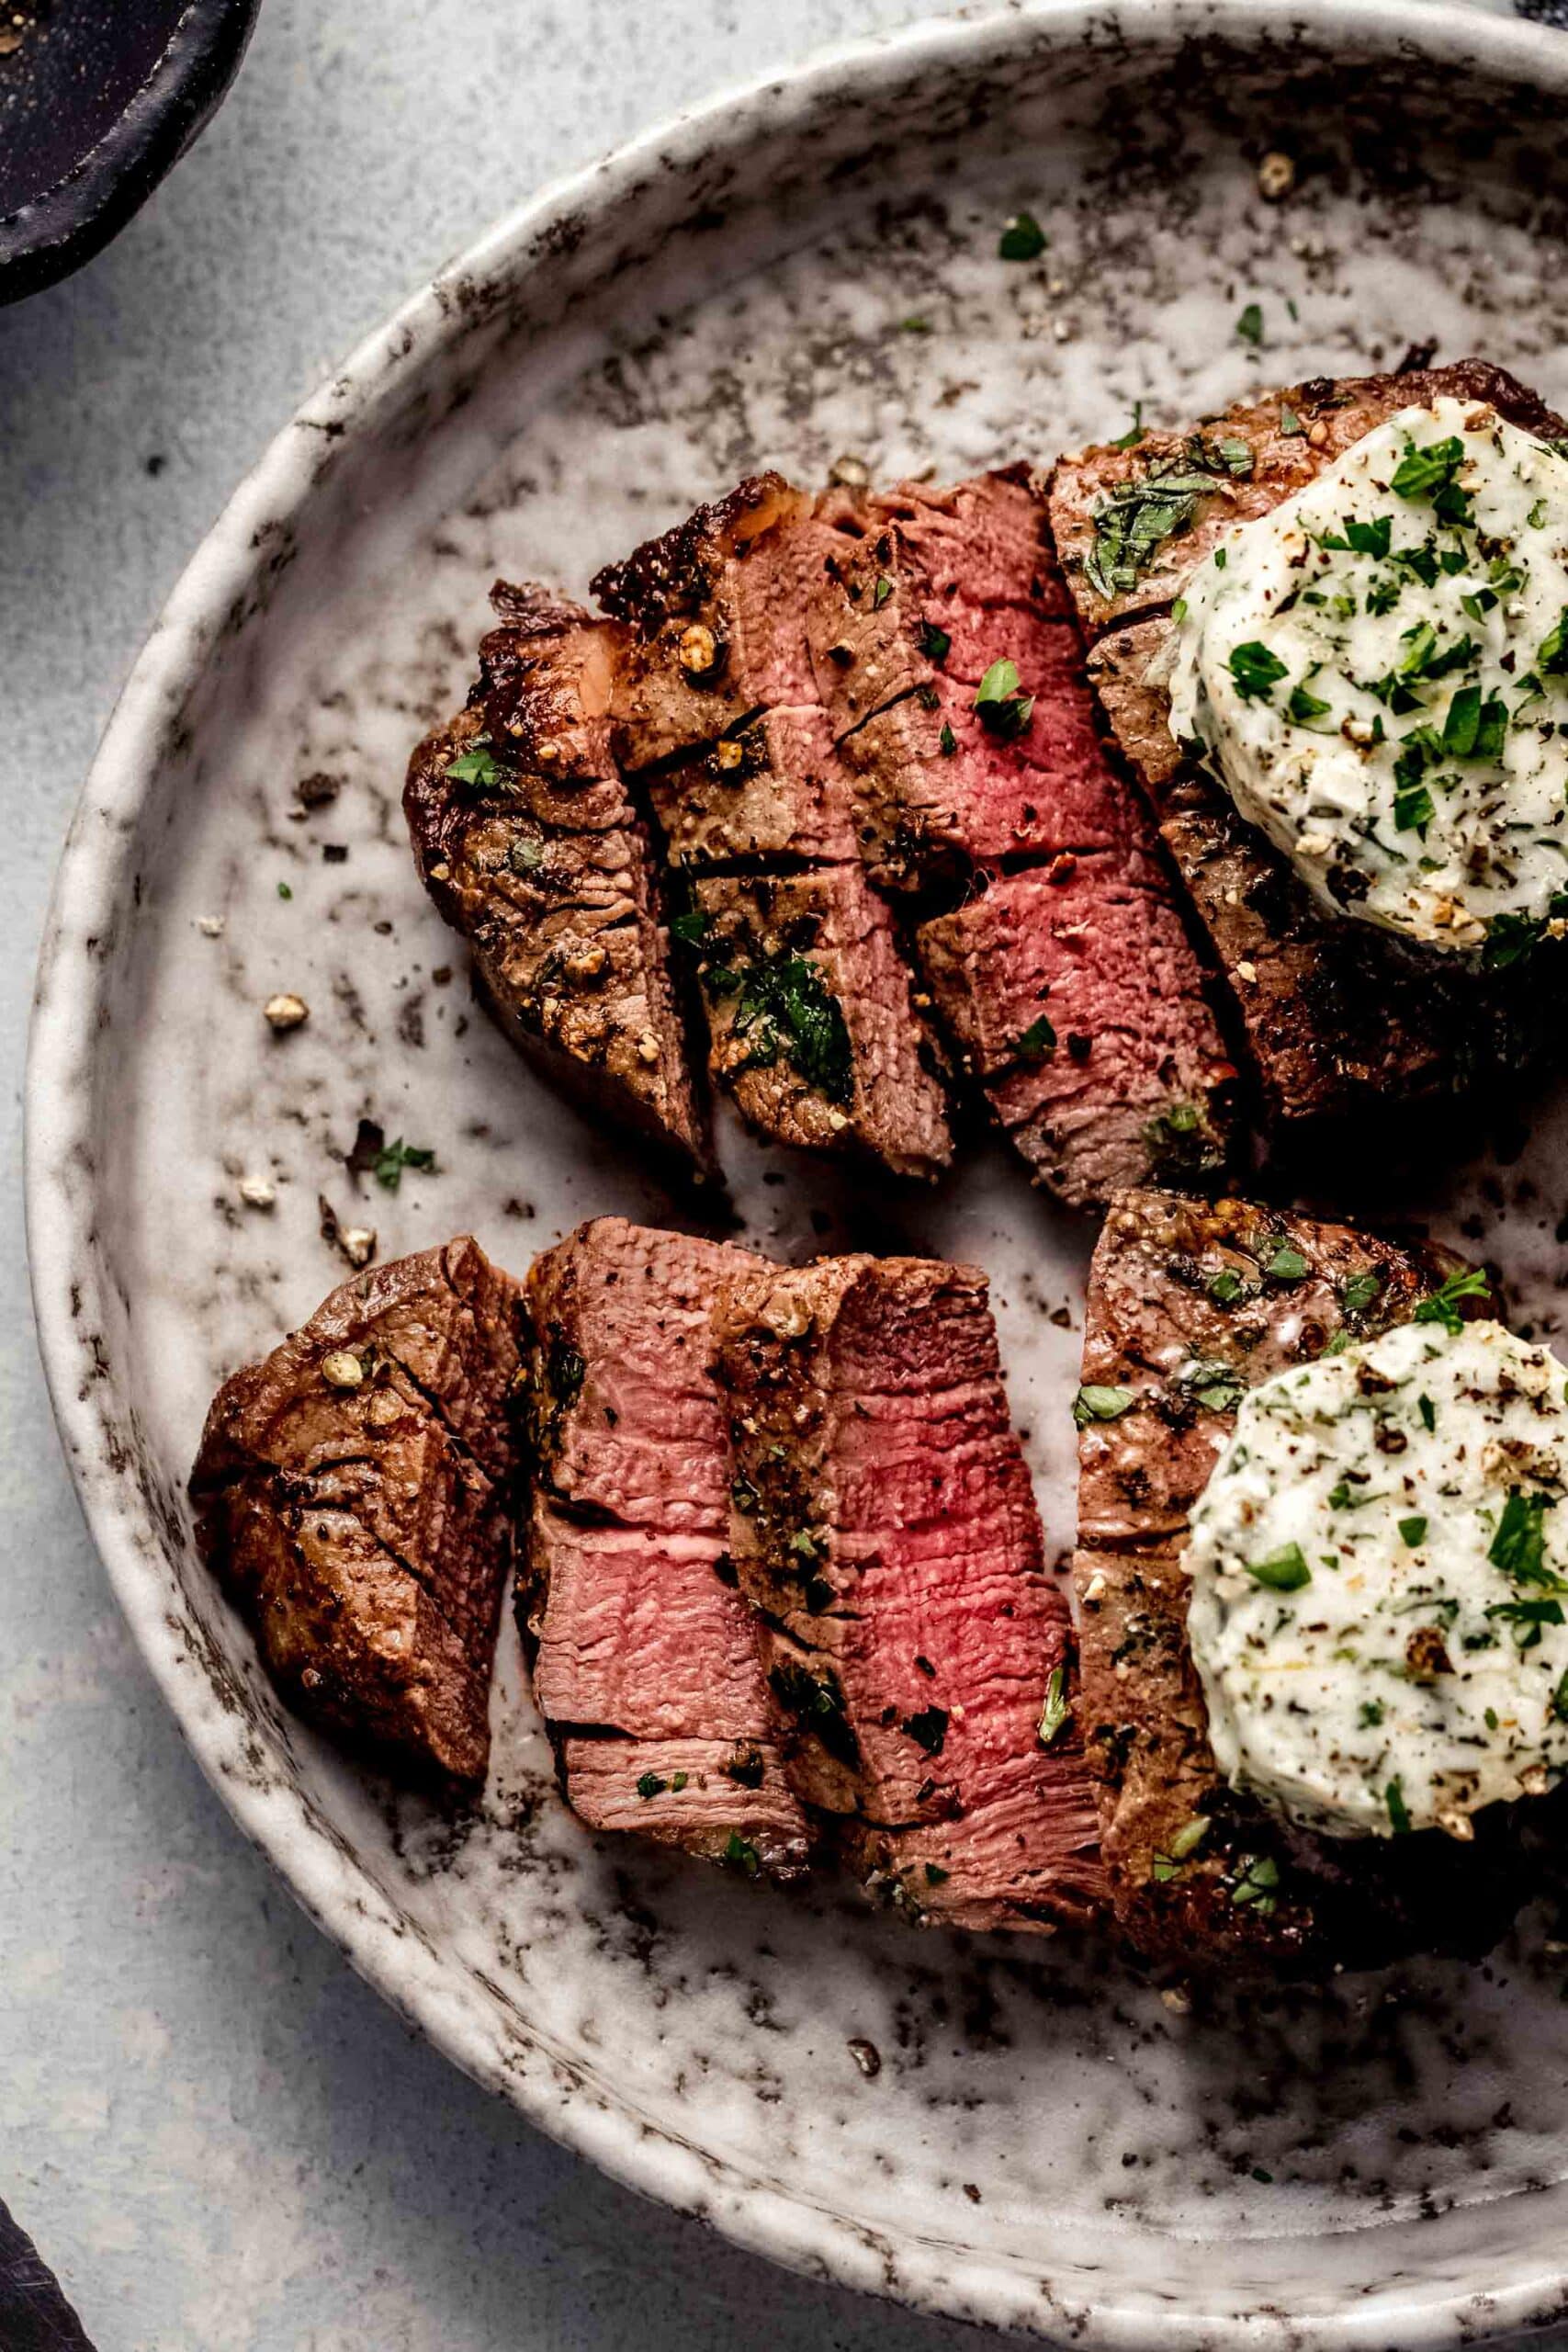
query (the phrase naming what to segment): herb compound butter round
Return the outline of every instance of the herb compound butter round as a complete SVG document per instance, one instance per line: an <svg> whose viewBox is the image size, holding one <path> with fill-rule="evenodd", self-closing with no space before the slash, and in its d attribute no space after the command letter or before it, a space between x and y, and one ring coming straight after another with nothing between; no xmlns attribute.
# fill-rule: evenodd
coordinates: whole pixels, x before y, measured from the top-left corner
<svg viewBox="0 0 1568 2352"><path fill-rule="evenodd" d="M1233 531L1197 569L1175 611L1170 729L1186 749L1199 749L1246 818L1268 833L1324 904L1438 948L1510 961L1547 929L1561 933L1568 903L1568 455L1506 423L1490 406L1448 399L1404 410L1359 441L1292 500Z"/></svg>
<svg viewBox="0 0 1568 2352"><path fill-rule="evenodd" d="M1270 1379L1248 1394L1191 1522L1190 1634L1218 1762L1225 1776L1308 1826L1337 1835L1384 1835L1435 1826L1468 1837L1472 1815L1486 1804L1544 1792L1568 1765L1568 1374L1553 1356L1486 1320L1447 1331L1438 1324L1410 1324Z"/></svg>

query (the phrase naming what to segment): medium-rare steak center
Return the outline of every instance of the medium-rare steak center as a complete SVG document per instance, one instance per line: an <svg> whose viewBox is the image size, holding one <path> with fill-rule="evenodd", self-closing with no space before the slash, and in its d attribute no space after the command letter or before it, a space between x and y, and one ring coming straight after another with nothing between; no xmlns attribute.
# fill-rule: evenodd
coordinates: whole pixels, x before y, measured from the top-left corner
<svg viewBox="0 0 1568 2352"><path fill-rule="evenodd" d="M1073 1643L1065 1596L1044 1575L1041 1530L1027 1468L1008 1417L985 1278L974 1269L919 1261L846 1258L792 1272L770 1268L726 1278L714 1318L719 1375L728 1400L734 1464L729 1541L742 1589L761 1614L770 1685L791 1726L786 1753L792 1783L806 1803L840 1818L840 1843L858 1873L916 1917L976 1928L1043 1928L1085 1916L1102 1896L1093 1798L1073 1713Z"/></svg>

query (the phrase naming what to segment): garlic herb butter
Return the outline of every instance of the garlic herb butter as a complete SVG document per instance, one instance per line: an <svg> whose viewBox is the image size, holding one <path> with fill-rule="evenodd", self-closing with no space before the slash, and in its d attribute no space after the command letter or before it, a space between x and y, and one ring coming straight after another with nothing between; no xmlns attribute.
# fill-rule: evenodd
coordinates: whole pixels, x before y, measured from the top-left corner
<svg viewBox="0 0 1568 2352"><path fill-rule="evenodd" d="M1305 1825L1336 1835L1391 1835L1435 1826L1465 1838L1481 1806L1545 1791L1568 1767L1568 1371L1547 1351L1517 1339L1497 1321L1406 1324L1263 1383L1241 1401L1233 1435L1194 1513L1190 1546L1191 1646L1207 1701L1213 1749L1225 1776Z"/></svg>
<svg viewBox="0 0 1568 2352"><path fill-rule="evenodd" d="M1266 831L1325 905L1435 947L1506 963L1568 917L1568 455L1510 424L1487 404L1444 398L1403 411L1356 443L1300 493L1263 517L1235 526L1188 582L1174 630L1170 728L1177 740L1212 766L1244 817Z"/></svg>

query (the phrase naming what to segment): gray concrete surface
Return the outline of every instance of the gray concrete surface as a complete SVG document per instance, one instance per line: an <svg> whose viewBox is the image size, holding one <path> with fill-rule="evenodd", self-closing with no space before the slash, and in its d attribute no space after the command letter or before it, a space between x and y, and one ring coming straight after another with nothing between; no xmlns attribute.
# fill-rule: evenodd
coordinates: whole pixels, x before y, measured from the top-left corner
<svg viewBox="0 0 1568 2352"><path fill-rule="evenodd" d="M462 2080L382 2007L308 1925L206 1789L124 1634L67 1483L38 1371L26 1293L19 1193L20 1083L32 962L59 841L115 692L161 602L235 480L317 379L434 266L532 187L687 102L818 44L932 13L906 0L272 0L226 111L128 234L76 280L0 318L0 2192L56 2268L102 2352L616 2352L954 2351L976 2337L784 2276L611 2186Z"/></svg>

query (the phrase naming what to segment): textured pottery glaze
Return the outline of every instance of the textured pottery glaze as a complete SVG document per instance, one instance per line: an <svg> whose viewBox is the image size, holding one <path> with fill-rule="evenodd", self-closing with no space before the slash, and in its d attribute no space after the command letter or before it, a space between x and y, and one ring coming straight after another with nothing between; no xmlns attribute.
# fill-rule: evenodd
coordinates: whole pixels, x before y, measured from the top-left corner
<svg viewBox="0 0 1568 2352"><path fill-rule="evenodd" d="M463 957L414 881L398 802L411 741L462 692L491 578L539 576L581 593L594 565L764 462L813 481L851 452L879 476L962 471L1125 428L1136 402L1174 420L1266 382L1393 365L1412 342L1490 354L1568 401L1563 121L1568 57L1529 29L1428 7L1029 9L896 37L725 102L530 207L407 308L283 434L191 565L129 685L73 825L42 961L29 1090L29 1209L39 1314L57 1410L87 1511L130 1620L205 1770L312 1915L383 1993L464 2067L609 2170L781 2259L938 2311L1113 2346L1443 2344L1563 2315L1568 2141L1568 1966L1545 1900L1486 1968L1423 1964L1314 1989L1158 1988L1100 1949L914 1934L829 1883L797 1902L583 1832L562 1808L512 1641L503 1642L491 1786L468 1817L446 1820L349 1768L276 1705L243 1634L194 1562L183 1485L211 1386L307 1312L343 1272L321 1217L377 1227L383 1257L468 1227L513 1268L587 1214L675 1215L644 1170L532 1081L470 1001ZM992 1270L1014 1395L1055 1553L1072 1532L1071 1423L1087 1229L1044 1204L999 1153L976 1144L939 1193L901 1194L757 1151L724 1130L738 1229L783 1254L868 1241L975 1256ZM1403 1200L1502 1264L1521 1321L1554 1332L1568 1121L1549 1099L1528 1142L1472 1133L1468 1165ZM344 1165L361 1116L438 1155L389 1194ZM1051 233L1039 265L998 261L998 224L1025 203ZM1258 159L1283 145L1303 165L1289 202L1260 200ZM260 1007L277 989L309 1001L308 1024L274 1037ZM1346 1164L1333 1205L1362 1204L1385 1171ZM337 790L301 815L297 787L318 775ZM1235 331L1248 302L1262 305L1260 350Z"/></svg>

